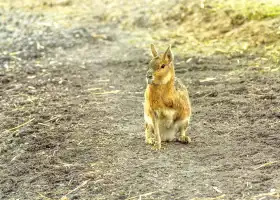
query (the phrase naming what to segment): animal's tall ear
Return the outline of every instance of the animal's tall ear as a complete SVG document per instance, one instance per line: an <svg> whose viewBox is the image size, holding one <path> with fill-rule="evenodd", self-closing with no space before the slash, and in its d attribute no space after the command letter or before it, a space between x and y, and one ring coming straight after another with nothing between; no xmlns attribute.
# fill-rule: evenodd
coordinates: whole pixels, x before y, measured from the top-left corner
<svg viewBox="0 0 280 200"><path fill-rule="evenodd" d="M151 50L153 57L157 57L158 54L155 48L154 44L151 44Z"/></svg>
<svg viewBox="0 0 280 200"><path fill-rule="evenodd" d="M169 62L172 62L174 58L171 48L171 45L169 45L169 46L164 54L164 58L163 56L164 60L166 60Z"/></svg>

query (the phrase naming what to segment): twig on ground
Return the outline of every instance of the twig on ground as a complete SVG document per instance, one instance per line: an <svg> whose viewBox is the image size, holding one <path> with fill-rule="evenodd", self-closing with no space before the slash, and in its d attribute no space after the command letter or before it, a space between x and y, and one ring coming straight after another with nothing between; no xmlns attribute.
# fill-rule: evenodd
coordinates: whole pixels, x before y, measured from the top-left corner
<svg viewBox="0 0 280 200"><path fill-rule="evenodd" d="M212 200L225 199L226 195L225 194L215 197L201 198L195 197L197 198L193 198L190 200Z"/></svg>
<svg viewBox="0 0 280 200"><path fill-rule="evenodd" d="M91 93L97 95L110 94L115 94L120 92L120 90L115 90L111 91L107 91L103 92Z"/></svg>
<svg viewBox="0 0 280 200"><path fill-rule="evenodd" d="M278 161L270 161L272 162L268 162L261 165L253 169L255 170L268 166L272 165L273 164L280 162Z"/></svg>
<svg viewBox="0 0 280 200"><path fill-rule="evenodd" d="M265 199L265 197L273 197L273 199L276 198L274 199L279 199L280 197L280 191L275 191L273 192L265 193L254 196L253 199Z"/></svg>
<svg viewBox="0 0 280 200"><path fill-rule="evenodd" d="M86 89L89 91L101 90L103 88L88 88L90 89Z"/></svg>
<svg viewBox="0 0 280 200"><path fill-rule="evenodd" d="M12 162L18 158L21 154L22 153L18 154L12 158L10 162Z"/></svg>
<svg viewBox="0 0 280 200"><path fill-rule="evenodd" d="M45 123L49 122L60 117L61 116L56 116L44 122Z"/></svg>
<svg viewBox="0 0 280 200"><path fill-rule="evenodd" d="M163 191L153 191L155 192L151 192L139 195L127 198L126 200L134 199L137 198L142 199L140 198L145 197L155 193L161 192Z"/></svg>
<svg viewBox="0 0 280 200"><path fill-rule="evenodd" d="M109 82L111 80L107 79L102 79L98 80L95 81L99 82Z"/></svg>
<svg viewBox="0 0 280 200"><path fill-rule="evenodd" d="M44 195L40 193L38 193L40 196L41 197L44 199L49 200L53 200L51 198L47 197Z"/></svg>
<svg viewBox="0 0 280 200"><path fill-rule="evenodd" d="M49 127L51 125L49 125L42 123L38 123L38 125L41 125Z"/></svg>
<svg viewBox="0 0 280 200"><path fill-rule="evenodd" d="M223 192L219 189L219 188L214 186L213 188L216 192L221 193Z"/></svg>
<svg viewBox="0 0 280 200"><path fill-rule="evenodd" d="M65 197L70 194L75 192L84 186L90 181L88 180L85 181L74 189L70 191L60 199L64 199L62 198Z"/></svg>
<svg viewBox="0 0 280 200"><path fill-rule="evenodd" d="M8 132L16 130L32 122L35 118L33 118L28 121L22 124L10 129L9 129L5 131L10 131Z"/></svg>

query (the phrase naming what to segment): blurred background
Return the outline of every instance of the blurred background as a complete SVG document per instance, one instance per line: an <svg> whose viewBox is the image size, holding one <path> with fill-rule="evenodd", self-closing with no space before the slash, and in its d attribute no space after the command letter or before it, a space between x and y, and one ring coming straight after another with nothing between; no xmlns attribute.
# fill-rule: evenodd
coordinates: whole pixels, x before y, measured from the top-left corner
<svg viewBox="0 0 280 200"><path fill-rule="evenodd" d="M42 0L38 1L30 0L2 0L0 6L16 8L23 8L28 11L49 13L57 22L64 23L65 26L72 26L66 18L79 19L83 22L94 23L101 23L115 25L129 32L136 37L129 42L133 45L140 47L147 47L146 43L155 41L164 43L169 42L182 54L201 53L208 55L215 54L240 54L245 53L261 55L272 60L275 64L279 62L280 11L280 6L278 0L179 0L142 0L121 1L113 0L85 0L81 1L75 0Z"/></svg>

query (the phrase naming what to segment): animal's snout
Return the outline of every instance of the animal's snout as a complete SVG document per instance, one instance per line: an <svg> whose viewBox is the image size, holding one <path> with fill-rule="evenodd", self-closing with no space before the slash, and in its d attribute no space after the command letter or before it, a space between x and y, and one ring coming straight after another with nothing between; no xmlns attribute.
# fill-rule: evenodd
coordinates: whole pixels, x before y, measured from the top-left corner
<svg viewBox="0 0 280 200"><path fill-rule="evenodd" d="M151 71L147 71L146 76L146 77L148 84L151 84L153 79L153 73Z"/></svg>
<svg viewBox="0 0 280 200"><path fill-rule="evenodd" d="M153 78L152 74L146 74L146 78L148 79L152 79Z"/></svg>
<svg viewBox="0 0 280 200"><path fill-rule="evenodd" d="M148 70L146 74L147 79L148 78L152 78L153 76L153 74L151 70Z"/></svg>

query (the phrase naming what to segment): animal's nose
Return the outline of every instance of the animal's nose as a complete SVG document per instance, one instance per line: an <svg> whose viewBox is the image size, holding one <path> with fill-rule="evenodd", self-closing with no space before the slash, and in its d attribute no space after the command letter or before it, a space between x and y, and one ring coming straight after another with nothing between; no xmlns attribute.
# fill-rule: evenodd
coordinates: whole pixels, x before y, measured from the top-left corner
<svg viewBox="0 0 280 200"><path fill-rule="evenodd" d="M152 74L146 74L146 77L150 79L152 78Z"/></svg>
<svg viewBox="0 0 280 200"><path fill-rule="evenodd" d="M152 78L152 72L151 71L147 71L146 76L148 78Z"/></svg>

